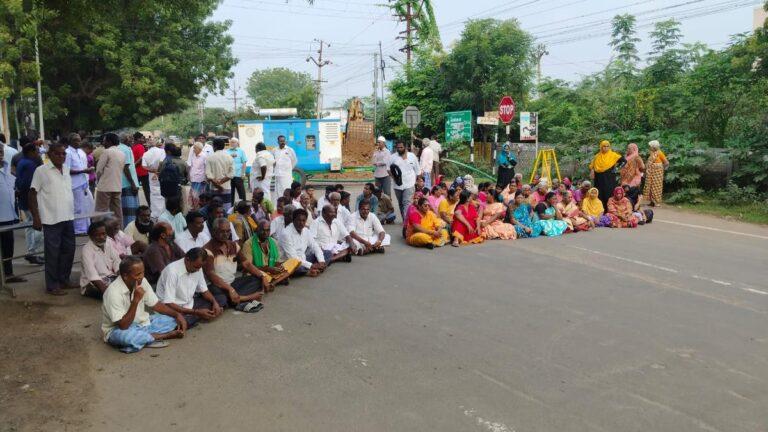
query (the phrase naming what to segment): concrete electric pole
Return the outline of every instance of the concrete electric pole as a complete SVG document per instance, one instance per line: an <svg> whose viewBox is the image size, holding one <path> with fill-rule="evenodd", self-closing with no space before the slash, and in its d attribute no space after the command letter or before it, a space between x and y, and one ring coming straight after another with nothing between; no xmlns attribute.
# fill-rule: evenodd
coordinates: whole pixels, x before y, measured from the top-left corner
<svg viewBox="0 0 768 432"><path fill-rule="evenodd" d="M311 61L318 67L318 76L316 82L317 86L316 91L317 96L316 99L317 106L316 107L316 115L317 119L321 119L322 103L322 83L325 82L322 78L322 68L332 63L328 60L323 60L323 51L324 47L330 47L330 45L321 40L315 39L316 42L319 42L318 56L317 60L310 56L306 59L307 62Z"/></svg>
<svg viewBox="0 0 768 432"><path fill-rule="evenodd" d="M541 83L541 61L544 56L549 54L544 44L539 44L534 50L534 57L536 61L537 67L537 79L536 86L535 97L538 98L539 91L539 87Z"/></svg>

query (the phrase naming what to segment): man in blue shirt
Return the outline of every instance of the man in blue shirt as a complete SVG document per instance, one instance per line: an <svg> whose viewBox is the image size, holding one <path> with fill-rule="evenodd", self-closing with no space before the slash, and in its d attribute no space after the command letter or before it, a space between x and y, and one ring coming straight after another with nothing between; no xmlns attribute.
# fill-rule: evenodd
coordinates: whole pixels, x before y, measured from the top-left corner
<svg viewBox="0 0 768 432"><path fill-rule="evenodd" d="M234 137L229 140L230 147L226 152L233 158L234 170L234 176L231 180L231 202L235 205L235 191L242 201L246 199L243 177L245 175L246 171L247 158L244 152L239 146L239 140Z"/></svg>
<svg viewBox="0 0 768 432"><path fill-rule="evenodd" d="M36 145L32 143L27 143L22 150L22 157L19 161L16 167L16 174L15 187L18 193L18 210L24 214L27 221L32 221L32 214L29 209L28 198L33 176L35 171L42 163L38 149ZM27 228L25 233L26 241L27 254L25 258L30 264L43 265L45 260L38 255L43 249L43 233L32 228Z"/></svg>

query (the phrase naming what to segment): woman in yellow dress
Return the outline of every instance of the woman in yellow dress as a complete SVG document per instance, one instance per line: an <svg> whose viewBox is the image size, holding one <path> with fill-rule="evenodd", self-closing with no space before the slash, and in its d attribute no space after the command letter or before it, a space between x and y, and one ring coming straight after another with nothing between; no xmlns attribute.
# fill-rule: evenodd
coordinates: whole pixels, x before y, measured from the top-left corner
<svg viewBox="0 0 768 432"><path fill-rule="evenodd" d="M449 240L448 232L445 229L445 223L435 215L430 206L428 199L423 197L418 200L415 212L411 212L408 216L408 221L406 229L406 238L409 245L416 247L425 247L429 249L444 246Z"/></svg>
<svg viewBox="0 0 768 432"><path fill-rule="evenodd" d="M646 179L643 194L650 202L650 206L657 206L661 204L662 200L664 174L665 170L669 167L669 163L664 152L660 150L660 145L659 141L654 140L649 142L650 152L646 165Z"/></svg>

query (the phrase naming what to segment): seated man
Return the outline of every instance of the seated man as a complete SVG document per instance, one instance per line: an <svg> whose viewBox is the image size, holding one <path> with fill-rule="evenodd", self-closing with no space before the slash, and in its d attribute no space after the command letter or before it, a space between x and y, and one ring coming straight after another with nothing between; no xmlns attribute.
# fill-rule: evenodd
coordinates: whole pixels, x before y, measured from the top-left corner
<svg viewBox="0 0 768 432"><path fill-rule="evenodd" d="M206 219L204 215L197 211L190 211L186 217L187 229L175 237L175 242L185 253L196 247L202 247L210 240L210 236L206 234L204 230Z"/></svg>
<svg viewBox="0 0 768 432"><path fill-rule="evenodd" d="M394 207L390 198L387 194L384 194L380 188L375 188L373 194L377 197L378 201L378 207L376 215L380 222L386 224L391 224L395 222L396 218Z"/></svg>
<svg viewBox="0 0 768 432"><path fill-rule="evenodd" d="M189 329L197 324L200 320L209 321L214 319L221 315L222 309L207 287L202 269L208 253L202 248L196 247L191 249L186 253L184 258L169 264L161 273L157 286L157 295L160 301L165 304L171 309L183 315Z"/></svg>
<svg viewBox="0 0 768 432"><path fill-rule="evenodd" d="M264 306L259 302L262 298L262 286L267 286L268 275L254 267L252 263L244 259L240 245L235 241L230 240L230 222L224 218L219 218L213 221L213 237L204 247L207 253L203 269L205 274L211 285L210 289L219 304L224 305L230 304L240 311L252 313L258 312ZM244 275L237 278L238 263L242 266Z"/></svg>
<svg viewBox="0 0 768 432"><path fill-rule="evenodd" d="M371 203L366 200L362 200L359 204L357 212L353 213L354 229L350 234L355 241L356 251L357 255L363 255L371 253L385 253L384 247L390 245L390 236L386 233L377 217L371 212Z"/></svg>
<svg viewBox="0 0 768 432"><path fill-rule="evenodd" d="M128 224L124 229L125 233L130 236L136 241L141 241L149 245L149 240L148 235L153 225L151 219L151 211L148 206L142 205L137 208L136 219Z"/></svg>
<svg viewBox="0 0 768 432"><path fill-rule="evenodd" d="M238 201L233 208L234 210L227 218L231 223L235 230L239 238L239 242L241 245L253 235L253 228L250 216L252 209L250 204L245 201Z"/></svg>
<svg viewBox="0 0 768 432"><path fill-rule="evenodd" d="M295 209L292 205L284 205L282 214L276 217L271 221L270 226L270 234L274 239L279 239L282 233L288 225L290 225L292 221L292 216Z"/></svg>
<svg viewBox="0 0 768 432"><path fill-rule="evenodd" d="M110 284L103 295L102 314L102 330L105 342L127 353L137 352L146 346L156 348L167 346L166 339L179 338L183 337L187 327L184 317L159 301L148 282L144 277L144 266L140 257L128 256L120 264L118 278ZM150 316L145 308L150 308L156 313Z"/></svg>
<svg viewBox="0 0 768 432"><path fill-rule="evenodd" d="M141 241L136 241L120 229L120 223L118 219L113 217L109 217L104 220L107 236L107 246L115 249L121 259L129 255L142 255L148 245Z"/></svg>
<svg viewBox="0 0 768 432"><path fill-rule="evenodd" d="M253 191L251 203L252 210L249 218L254 221L258 221L262 219L271 220L275 210L272 202L265 197L265 193L261 188L257 187Z"/></svg>
<svg viewBox="0 0 768 432"><path fill-rule="evenodd" d="M98 221L92 223L88 228L89 241L82 248L80 287L81 289L81 295L101 299L105 290L117 277L121 260L116 249L111 247L106 247L107 243L107 234L104 222Z"/></svg>
<svg viewBox="0 0 768 432"><path fill-rule="evenodd" d="M355 209L359 210L360 203L364 200L368 200L370 204L370 210L375 215L378 209L378 198L374 195L375 187L374 183L365 183L362 194L358 195L356 202Z"/></svg>
<svg viewBox="0 0 768 432"><path fill-rule="evenodd" d="M280 236L279 241L279 245L282 259L287 260L293 258L298 260L302 263L295 273L304 274L313 277L317 276L325 270L326 266L324 255L322 250L315 240L310 230L305 228L307 217L307 212L303 209L298 209L293 212L291 224L287 226Z"/></svg>
<svg viewBox="0 0 768 432"><path fill-rule="evenodd" d="M156 284L163 269L169 264L184 257L184 253L178 245L174 241L174 231L170 224L166 222L158 222L152 229L149 234L150 243L143 256L144 265L146 270L146 278L152 285Z"/></svg>
<svg viewBox="0 0 768 432"><path fill-rule="evenodd" d="M270 236L270 221L262 219L257 224L255 235L248 239L243 246L242 252L245 260L251 262L255 267L269 276L267 279L268 286L268 290L278 284L288 284L288 279L296 270L301 263L296 259L288 259L281 263L279 260L280 256L279 249L277 241Z"/></svg>
<svg viewBox="0 0 768 432"><path fill-rule="evenodd" d="M181 196L173 196L165 198L165 210L159 216L157 220L158 222L162 221L167 222L173 227L175 233L179 234L186 229L186 221L182 211L181 200Z"/></svg>
<svg viewBox="0 0 768 432"><path fill-rule="evenodd" d="M314 221L310 229L317 243L323 251L325 261L329 264L340 261L351 262L351 258L352 252L355 248L354 242L348 231L342 222L337 216L335 208L330 204L323 207L321 211L321 216Z"/></svg>

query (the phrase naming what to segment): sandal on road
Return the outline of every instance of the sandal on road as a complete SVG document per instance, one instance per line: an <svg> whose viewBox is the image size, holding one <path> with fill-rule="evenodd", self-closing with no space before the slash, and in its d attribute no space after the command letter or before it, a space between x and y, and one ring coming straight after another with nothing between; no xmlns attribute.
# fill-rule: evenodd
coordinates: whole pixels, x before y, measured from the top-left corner
<svg viewBox="0 0 768 432"><path fill-rule="evenodd" d="M247 303L240 303L234 308L241 312L250 313L254 313L258 312L263 309L263 304L258 301L254 300Z"/></svg>
<svg viewBox="0 0 768 432"><path fill-rule="evenodd" d="M156 340L146 345L146 348L154 348L156 349L168 347L170 344L168 341L164 340Z"/></svg>

